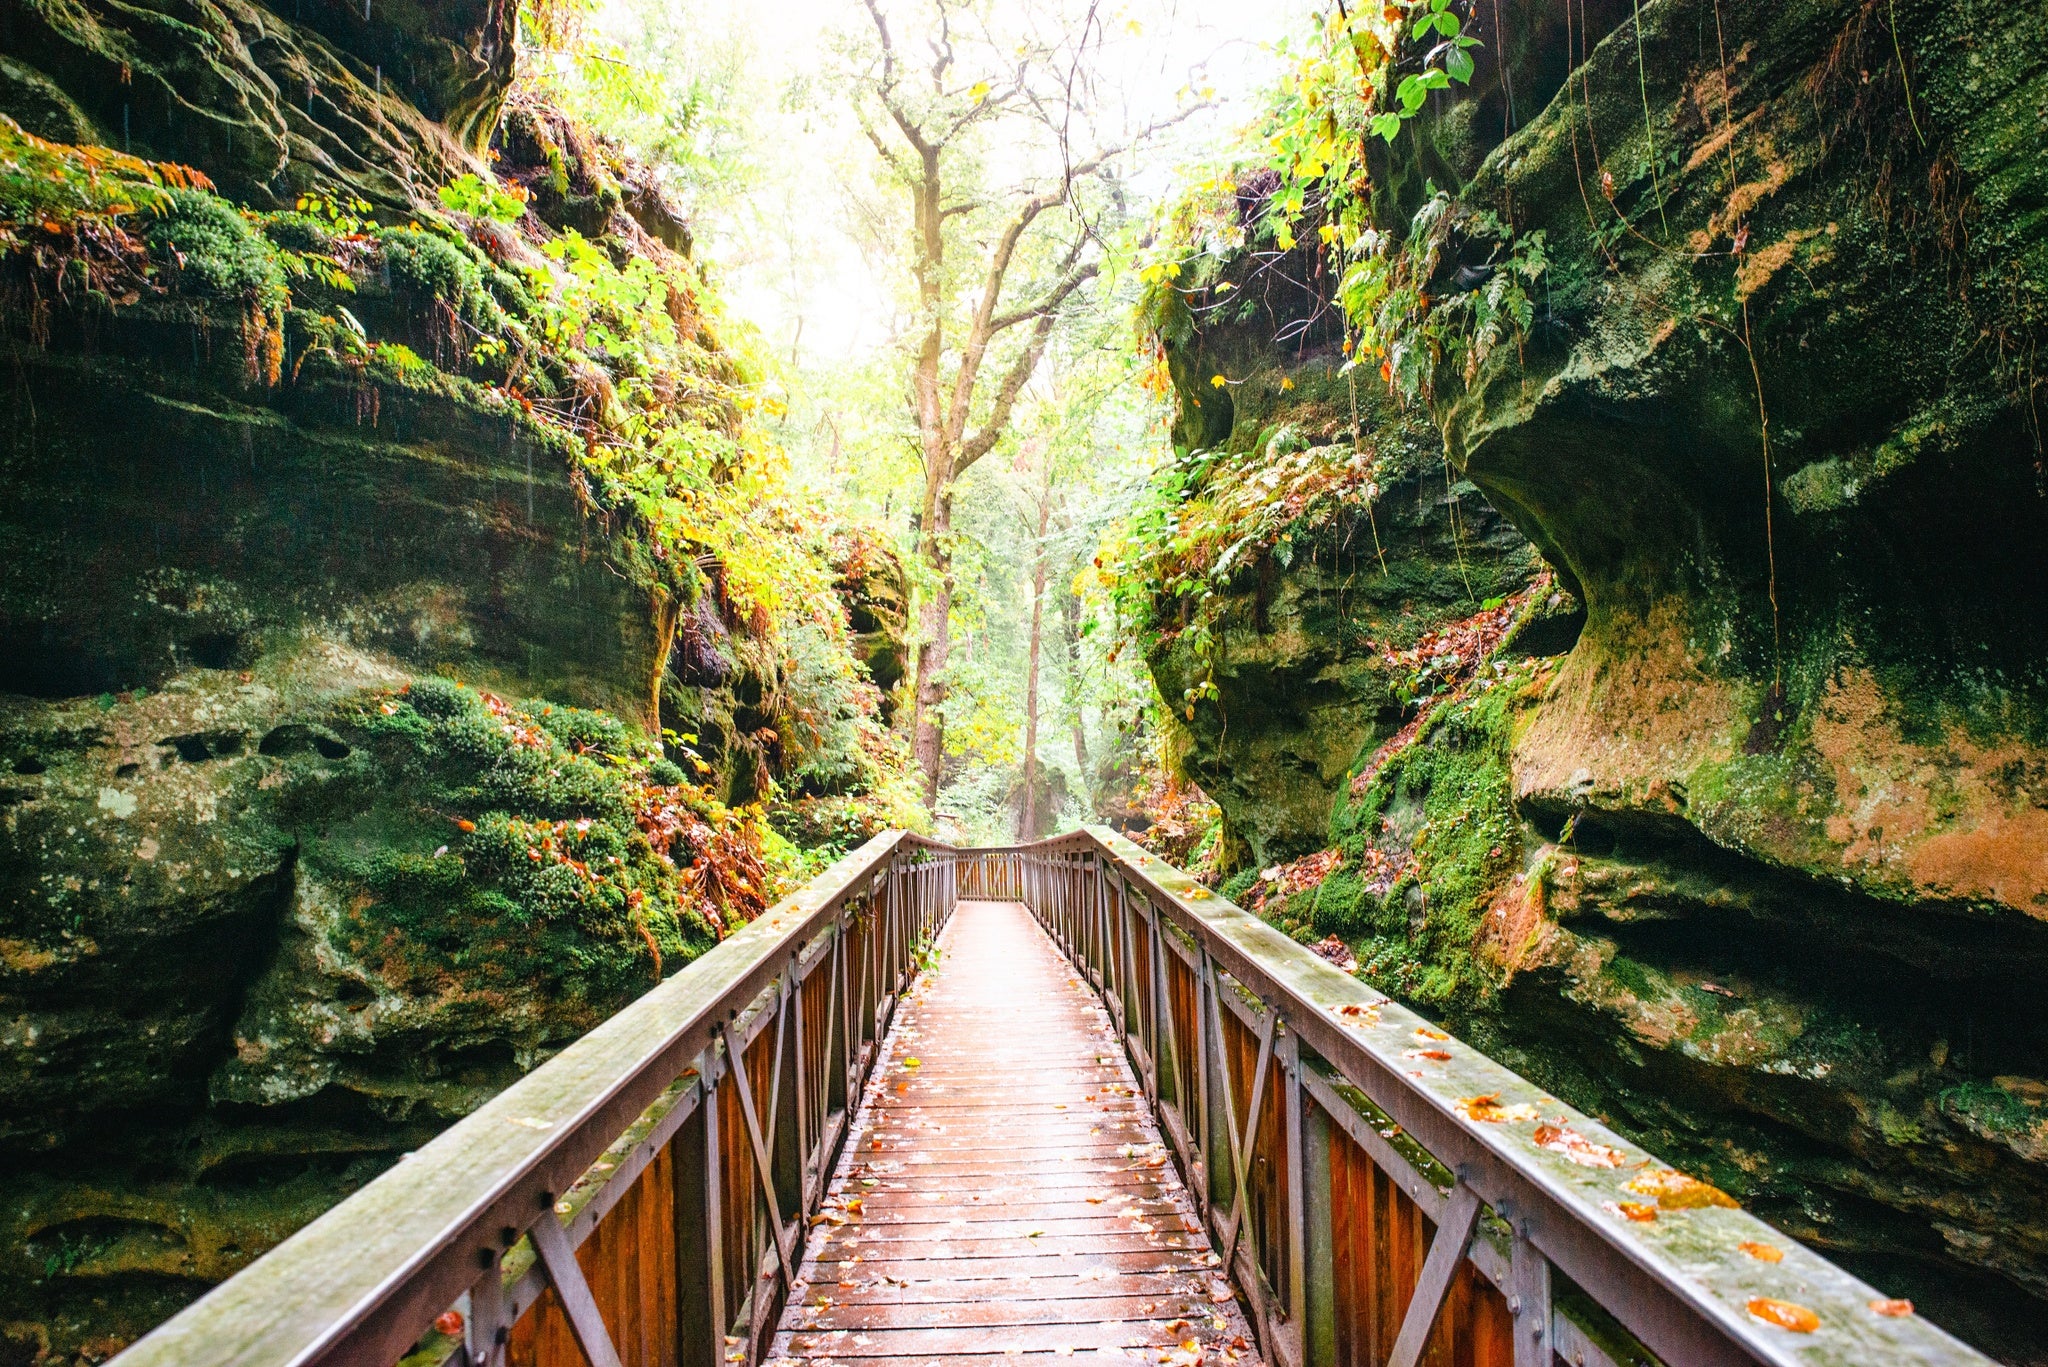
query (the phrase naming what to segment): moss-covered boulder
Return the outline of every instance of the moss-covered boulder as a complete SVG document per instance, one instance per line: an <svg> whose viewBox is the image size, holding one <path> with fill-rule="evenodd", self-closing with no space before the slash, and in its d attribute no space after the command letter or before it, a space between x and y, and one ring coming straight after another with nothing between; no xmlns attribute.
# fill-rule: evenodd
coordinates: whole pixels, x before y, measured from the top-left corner
<svg viewBox="0 0 2048 1367"><path fill-rule="evenodd" d="M1329 327L1330 301L1294 282L1320 279L1313 253L1300 247L1275 267L1264 253L1228 254L1153 292L1146 307L1174 390L1176 459L1157 487L1159 529L1131 564L1148 600L1146 662L1162 697L1184 726L1181 766L1221 808L1226 825L1224 866L1246 857L1262 868L1324 846L1340 793L1361 759L1408 722L1433 685L1397 657L1424 637L1524 589L1542 567L1529 543L1453 470L1419 407L1404 411L1372 384L1361 387Z"/></svg>

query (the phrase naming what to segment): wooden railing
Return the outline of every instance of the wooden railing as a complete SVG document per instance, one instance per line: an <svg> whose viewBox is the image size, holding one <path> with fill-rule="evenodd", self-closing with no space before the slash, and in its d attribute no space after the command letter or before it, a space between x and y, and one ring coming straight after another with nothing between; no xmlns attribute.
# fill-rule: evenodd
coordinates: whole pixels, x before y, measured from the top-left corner
<svg viewBox="0 0 2048 1367"><path fill-rule="evenodd" d="M1735 1363L1980 1363L1986 1360L1863 1284L1456 1040L1110 832L1094 828L1028 847L964 852L898 832L876 838L129 1349L123 1366L287 1367L313 1363L753 1367L765 1348L871 1067L921 950L962 897L1024 901L1101 996L1274 1367L1523 1367Z"/></svg>
<svg viewBox="0 0 2048 1367"><path fill-rule="evenodd" d="M123 1367L275 1367L309 1363L428 1364L716 1367L758 1361L848 1127L848 1097L857 1099L924 938L935 935L955 903L956 852L898 831L877 837L126 1351Z"/></svg>
<svg viewBox="0 0 2048 1367"><path fill-rule="evenodd" d="M1266 1359L1273 1367L1492 1366L1773 1363L1978 1364L1989 1360L1746 1213L1714 1188L1693 1181L1106 829L1092 828L1033 846L982 853L959 869L960 886L1014 887L1103 1000L1227 1267L1249 1303Z"/></svg>

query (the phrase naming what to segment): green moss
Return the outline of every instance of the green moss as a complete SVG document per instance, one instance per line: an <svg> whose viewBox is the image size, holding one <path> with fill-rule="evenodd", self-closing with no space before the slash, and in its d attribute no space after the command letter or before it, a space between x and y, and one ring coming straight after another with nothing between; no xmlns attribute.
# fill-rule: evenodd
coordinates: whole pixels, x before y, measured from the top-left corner
<svg viewBox="0 0 2048 1367"><path fill-rule="evenodd" d="M261 224L264 237L278 247L292 251L331 254L336 247L336 239L326 224L309 214L292 210L266 216Z"/></svg>
<svg viewBox="0 0 2048 1367"><path fill-rule="evenodd" d="M400 298L419 307L436 300L447 305L466 321L493 333L510 323L501 306L484 285L486 263L467 245L460 246L436 234L412 228L381 229L375 234L383 250L393 289Z"/></svg>
<svg viewBox="0 0 2048 1367"><path fill-rule="evenodd" d="M2026 1136L2042 1118L2042 1112L2023 1098L1996 1084L1973 1079L1939 1093L1938 1103L1942 1111L1963 1120L1981 1134Z"/></svg>
<svg viewBox="0 0 2048 1367"><path fill-rule="evenodd" d="M169 210L148 229L147 242L160 257L176 253L178 282L185 290L230 298L245 298L267 310L282 308L289 298L285 276L275 250L238 210L217 196L194 190L165 191Z"/></svg>
<svg viewBox="0 0 2048 1367"><path fill-rule="evenodd" d="M1490 993L1493 976L1473 954L1485 913L1502 882L1521 864L1521 826L1512 802L1511 742L1515 701L1527 677L1519 670L1434 713L1413 743L1388 760L1357 799L1341 803L1332 818L1331 841L1347 855L1346 865L1332 879L1358 878L1358 895L1346 905L1347 885L1338 885L1330 929L1360 935L1359 954L1370 979L1408 999L1432 1006L1468 1002ZM1374 897L1362 874L1370 851L1379 855L1379 867L1402 870L1381 895Z"/></svg>
<svg viewBox="0 0 2048 1367"><path fill-rule="evenodd" d="M344 894L343 944L398 985L418 990L441 975L458 972L467 988L486 992L535 983L572 1014L601 1012L644 987L653 974L649 940L659 947L664 971L682 966L709 944L713 933L688 906L673 865L654 849L635 821L645 787L655 777L634 753L638 736L606 713L542 704L513 708L446 679L422 679L401 695L368 694L336 709L329 724L355 750L338 766L348 772L317 784L318 808L286 802L307 836L302 860L309 874Z"/></svg>
<svg viewBox="0 0 2048 1367"><path fill-rule="evenodd" d="M1377 901L1355 868L1341 867L1325 878L1309 899L1308 912L1309 926L1319 937L1332 934L1343 936L1354 934L1364 928L1366 915L1377 906Z"/></svg>

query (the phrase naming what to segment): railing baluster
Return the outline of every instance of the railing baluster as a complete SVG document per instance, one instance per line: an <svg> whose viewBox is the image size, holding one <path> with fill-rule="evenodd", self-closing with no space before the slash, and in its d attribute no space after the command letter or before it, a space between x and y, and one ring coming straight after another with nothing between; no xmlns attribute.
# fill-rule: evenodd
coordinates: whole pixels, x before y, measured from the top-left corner
<svg viewBox="0 0 2048 1367"><path fill-rule="evenodd" d="M1462 1180L1455 1185L1404 1316L1401 1328L1386 1367L1416 1367L1441 1307L1473 1237L1481 1203L1477 1193Z"/></svg>
<svg viewBox="0 0 2048 1367"><path fill-rule="evenodd" d="M617 1351L564 1230L555 1215L550 1200L549 1207L528 1231L538 1259L555 1291L571 1330L590 1367L622 1367Z"/></svg>
<svg viewBox="0 0 2048 1367"><path fill-rule="evenodd" d="M744 1120L770 1217L770 1235L786 1287L795 1285L791 1255L784 1242L784 1229L780 1216L768 1145L758 1116L744 1060L744 1048L730 1028L722 1027L727 1057L735 1078Z"/></svg>
<svg viewBox="0 0 2048 1367"><path fill-rule="evenodd" d="M1182 1114L1184 1127L1188 1123L1187 1103L1178 1084L1181 1057L1169 992L1168 971L1165 960L1164 927L1160 914L1149 898L1145 898L1151 966L1153 974L1152 1023L1155 1062L1152 1079L1155 1104L1163 1104L1164 1078L1173 1081L1174 1104Z"/></svg>
<svg viewBox="0 0 2048 1367"><path fill-rule="evenodd" d="M809 1170L811 1165L812 1121L810 1101L810 1062L806 1044L805 1015L805 979L798 976L801 955L798 962L793 962L790 971L792 1006L792 1043L795 1156L796 1199L795 1206L800 1236L810 1210L810 1193Z"/></svg>
<svg viewBox="0 0 2048 1367"><path fill-rule="evenodd" d="M1513 1367L1550 1367L1553 1354L1550 1261L1528 1240L1526 1227L1517 1227L1511 1244L1508 1305L1514 1320Z"/></svg>
<svg viewBox="0 0 2048 1367"><path fill-rule="evenodd" d="M486 1256L485 1268L469 1294L469 1309L464 1328L464 1341L469 1367L501 1367L510 1326L505 1303L501 1254L492 1250Z"/></svg>
<svg viewBox="0 0 2048 1367"><path fill-rule="evenodd" d="M1217 1020L1219 1057L1223 1062L1229 1112L1231 1149L1236 1188L1231 1216L1227 1219L1222 1256L1225 1267L1230 1266L1238 1235L1249 1215L1248 1172L1256 1147L1278 1019L1277 1012L1269 1010L1266 1014L1260 1038L1260 1047L1251 1088L1244 1134L1240 1140L1235 1114L1234 1085L1229 1074L1227 1043L1220 1036L1222 1024L1220 1011ZM1255 1231L1250 1244L1254 1266L1259 1262L1259 1248ZM1220 984L1212 987L1212 991L1220 990Z"/></svg>
<svg viewBox="0 0 2048 1367"><path fill-rule="evenodd" d="M718 1100L720 1072L716 1049L707 1049L700 1060L702 1099L673 1142L673 1161L678 1301L679 1367L721 1367L723 1340L730 1318L725 1311L722 1192L723 1179ZM701 1181L692 1177L701 1171Z"/></svg>

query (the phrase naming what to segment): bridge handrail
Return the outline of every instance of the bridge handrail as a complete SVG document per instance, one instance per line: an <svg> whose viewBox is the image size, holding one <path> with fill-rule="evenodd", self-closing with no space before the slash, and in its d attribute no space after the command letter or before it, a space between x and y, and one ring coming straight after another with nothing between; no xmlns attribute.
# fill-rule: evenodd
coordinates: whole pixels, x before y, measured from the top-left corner
<svg viewBox="0 0 2048 1367"><path fill-rule="evenodd" d="M1461 1189L1472 1193L1507 1226L1509 1257L1471 1255L1506 1297L1516 1325L1514 1363L1613 1360L1585 1335L1554 1343L1549 1273L1555 1268L1666 1364L1986 1363L1984 1356L1702 1185L1689 1185L1655 1156L1460 1041L1105 826L1001 851L1003 868L1022 868L1022 895L1104 996L1140 1069L1152 1068L1152 1104L1186 1164L1209 1170L1250 1159L1235 1157L1245 1083L1216 1062L1208 1026L1198 1026L1206 1087L1227 1087L1235 1109L1204 1141L1163 1107L1144 1022L1131 1019L1147 985L1119 980L1139 972L1128 935L1157 915L1180 934L1155 937L1184 960L1209 1015L1226 1008L1267 1056L1288 1096L1290 1142L1299 1145L1300 1107L1315 1102L1410 1193L1442 1231L1459 1224ZM1298 1260L1284 1304L1240 1244L1230 1271L1249 1294L1274 1367L1326 1360L1304 1340L1317 1332L1307 1269ZM1302 1191L1303 1154L1286 1166L1295 1259L1304 1259L1317 1192ZM1216 1173L1223 1198L1197 1192L1220 1247L1233 1237L1229 1174ZM1448 1171L1451 1191L1440 1191L1389 1139L1399 1134ZM1399 1127L1382 1131L1362 1121L1351 1088ZM1469 1219L1451 1265L1472 1246ZM963 884L988 875L963 866ZM1176 1042L1170 1022L1163 1028L1168 1052ZM1138 897L1114 895L1116 881Z"/></svg>
<svg viewBox="0 0 2048 1367"><path fill-rule="evenodd" d="M1879 1293L1761 1222L1681 1184L1661 1214L1658 1160L1104 827L1032 844L965 851L901 831L877 836L130 1348L123 1366L287 1367L323 1363L504 1362L512 1329L568 1333L593 1367L616 1367L617 1345L578 1260L591 1259L606 1212L654 1190L675 1243L659 1294L682 1367L757 1362L884 1029L931 936L960 896L1023 900L1102 995L1252 1314L1272 1367L1331 1367L1330 1177L1309 1140L1334 1125L1440 1231L1425 1263L1410 1272L1399 1341L1343 1359L1415 1367L1438 1306L1468 1261L1506 1297L1516 1367L1627 1362L1636 1348L1602 1341L1596 1315L1553 1313L1553 1270L1666 1364L1984 1363L1988 1360L1920 1318L1878 1313ZM1236 1195L1272 1134L1248 1119L1278 1095L1285 1137L1284 1273L1262 1260ZM1192 1012L1199 1097L1179 1101L1176 1012ZM1320 1188L1303 1176L1320 1160Z"/></svg>
<svg viewBox="0 0 2048 1367"><path fill-rule="evenodd" d="M291 1367L324 1362L396 1364L458 1301L470 1307L461 1336L473 1362L501 1358L506 1325L521 1306L498 1305L502 1260L523 1235L554 1224L562 1197L671 1087L695 1076L686 1105L696 1110L709 1073L732 1067L719 1036L728 1030L742 1053L781 1011L763 1009L762 997L798 983L820 956L806 952L890 889L903 885L908 895L880 897L891 918L877 962L887 959L888 988L873 995L883 1019L912 968L914 935L933 931L951 904L952 849L902 830L878 835L679 972L655 987L125 1351L122 1367L204 1363L211 1367ZM815 1203L829 1169L831 1136L819 1133L799 1162L820 1175L795 1212L799 1250L803 1215ZM702 1360L720 1363L727 1322L711 1326ZM836 1093L858 1097L859 1076L833 1080ZM841 1040L843 1060L857 1074L860 1053ZM596 1363L607 1348L585 1343Z"/></svg>

